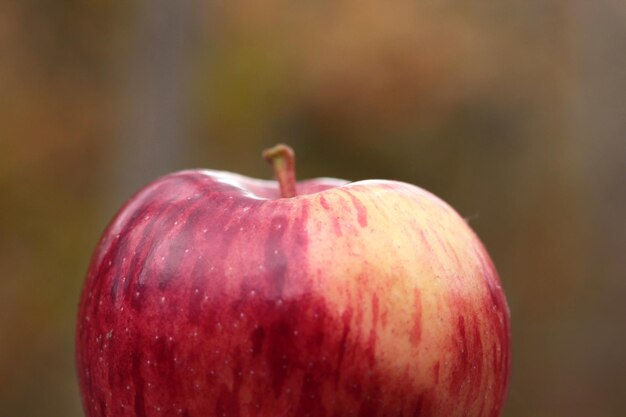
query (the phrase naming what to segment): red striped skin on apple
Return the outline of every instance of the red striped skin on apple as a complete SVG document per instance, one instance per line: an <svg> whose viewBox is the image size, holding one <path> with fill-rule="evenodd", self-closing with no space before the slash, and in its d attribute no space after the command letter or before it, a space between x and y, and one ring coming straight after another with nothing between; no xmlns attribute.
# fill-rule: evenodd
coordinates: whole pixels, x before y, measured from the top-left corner
<svg viewBox="0 0 626 417"><path fill-rule="evenodd" d="M77 366L84 409L88 417L145 417L168 416L201 417L417 417L499 417L509 381L510 347L509 313L499 277L483 245L461 217L437 197L417 187L399 182L374 180L351 183L342 180L320 179L297 183L297 196L281 199L278 184L218 171L198 170L175 173L156 180L131 198L108 226L92 258L80 302L77 335Z"/></svg>

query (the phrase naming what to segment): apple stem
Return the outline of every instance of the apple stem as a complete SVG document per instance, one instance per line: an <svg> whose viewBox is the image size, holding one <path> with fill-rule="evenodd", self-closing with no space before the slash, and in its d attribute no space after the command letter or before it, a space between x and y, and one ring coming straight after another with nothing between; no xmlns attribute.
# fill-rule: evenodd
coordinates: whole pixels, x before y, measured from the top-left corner
<svg viewBox="0 0 626 417"><path fill-rule="evenodd" d="M283 198L290 198L296 196L295 159L295 154L292 148L284 144L278 144L273 147L263 151L262 155L265 160L273 166L275 177L279 184L282 199Z"/></svg>

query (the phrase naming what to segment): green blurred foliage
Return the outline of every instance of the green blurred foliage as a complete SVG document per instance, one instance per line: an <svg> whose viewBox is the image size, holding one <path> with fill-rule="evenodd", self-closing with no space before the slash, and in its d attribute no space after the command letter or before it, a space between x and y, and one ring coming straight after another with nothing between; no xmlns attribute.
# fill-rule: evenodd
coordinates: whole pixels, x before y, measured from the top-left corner
<svg viewBox="0 0 626 417"><path fill-rule="evenodd" d="M624 235L625 184L624 110L626 9L619 0L585 3L553 0L456 2L351 0L306 2L278 0L111 2L9 0L0 3L0 416L81 416L73 365L73 336L77 301L91 251L110 217L132 191L161 174L186 167L209 167L269 178L270 172L259 156L260 150L282 140L297 149L299 177L390 178L415 183L443 197L468 219L488 246L502 277L512 310L514 345L513 378L505 416L619 416L626 404L622 393L626 367Z"/></svg>

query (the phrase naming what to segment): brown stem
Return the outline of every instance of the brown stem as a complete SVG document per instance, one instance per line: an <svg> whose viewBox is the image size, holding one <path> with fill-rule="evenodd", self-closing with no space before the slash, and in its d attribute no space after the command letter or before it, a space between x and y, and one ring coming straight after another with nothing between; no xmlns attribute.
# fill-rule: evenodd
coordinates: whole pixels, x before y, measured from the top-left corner
<svg viewBox="0 0 626 417"><path fill-rule="evenodd" d="M273 167L275 176L280 186L281 197L286 198L294 197L297 195L296 190L295 167L295 154L292 148L284 144L278 144L271 148L264 150L262 154L263 158L267 160Z"/></svg>

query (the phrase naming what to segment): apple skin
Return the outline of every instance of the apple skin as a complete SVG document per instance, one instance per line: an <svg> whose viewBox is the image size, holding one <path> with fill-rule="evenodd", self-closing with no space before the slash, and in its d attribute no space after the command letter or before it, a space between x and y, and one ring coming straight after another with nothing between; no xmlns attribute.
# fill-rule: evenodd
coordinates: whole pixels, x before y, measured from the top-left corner
<svg viewBox="0 0 626 417"><path fill-rule="evenodd" d="M296 198L280 198L277 184L218 171L192 170L171 174L153 182L130 199L107 228L93 255L80 301L77 334L77 369L84 408L88 417L146 417L169 416L198 417L457 417L497 417L501 414L510 372L510 335L509 312L499 277L484 247L464 219L439 198L415 186L399 182L376 180L348 183L342 180L320 179L298 182Z"/></svg>

